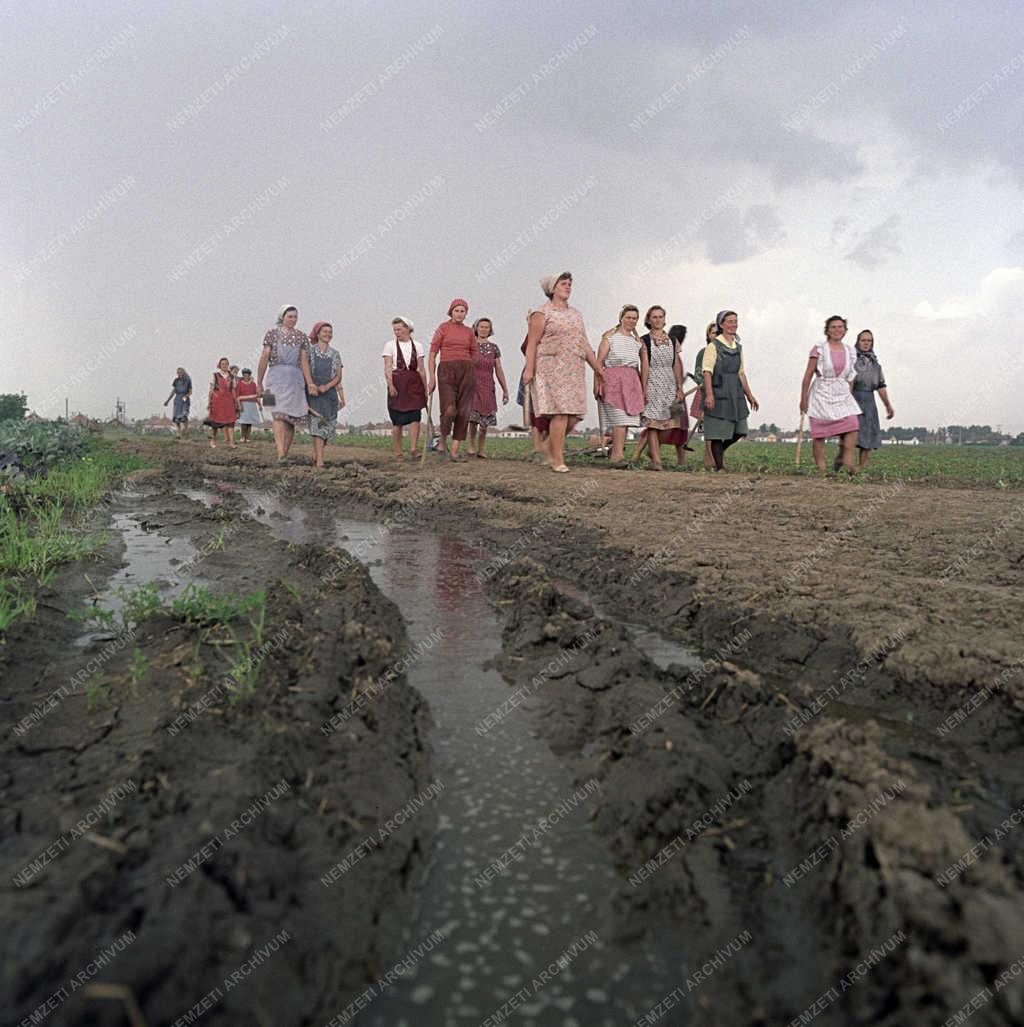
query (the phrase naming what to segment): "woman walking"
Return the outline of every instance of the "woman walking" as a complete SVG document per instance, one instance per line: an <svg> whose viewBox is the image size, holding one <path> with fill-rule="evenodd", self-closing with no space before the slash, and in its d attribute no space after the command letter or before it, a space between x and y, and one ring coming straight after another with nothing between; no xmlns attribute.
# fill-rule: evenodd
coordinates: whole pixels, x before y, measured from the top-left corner
<svg viewBox="0 0 1024 1027"><path fill-rule="evenodd" d="M388 412L392 425L392 437L395 459L404 459L402 438L404 426L409 425L409 455L414 456L417 450L421 420L421 411L427 404L426 360L421 345L412 338L414 327L410 319L396 315L392 320L393 338L386 343L383 350Z"/></svg>
<svg viewBox="0 0 1024 1027"><path fill-rule="evenodd" d="M848 330L846 320L837 314L826 319L824 329L825 341L812 346L801 387L800 414L809 413L813 458L819 471L825 471L824 447L826 439L839 437L840 451L833 464L833 470L837 472L842 465L851 475L856 473L854 454L861 410L851 392L856 373L856 359L852 347L842 342Z"/></svg>
<svg viewBox="0 0 1024 1027"><path fill-rule="evenodd" d="M681 347L686 329L675 324L669 332L665 333L666 312L661 306L651 306L643 319L648 331L640 338L646 353L648 370L644 409L641 415L645 438L638 447L637 460L646 443L654 469L661 469L660 446L666 444L675 445L678 465L683 465L688 431L688 421L684 407L680 415L674 417L670 408L675 404L682 404L684 399L684 380Z"/></svg>
<svg viewBox="0 0 1024 1027"><path fill-rule="evenodd" d="M312 438L315 467L322 469L324 465L324 452L326 444L335 434L339 410L345 407L344 391L341 384L343 363L339 352L330 345L333 335L333 326L326 322L317 322L310 333L309 366L316 393L311 390L308 402L309 412L309 431Z"/></svg>
<svg viewBox="0 0 1024 1027"><path fill-rule="evenodd" d="M565 437L585 414L587 404L584 362L593 368L595 377L594 392L599 396L602 390L603 371L588 341L581 313L568 304L573 282L570 271L546 276L539 281L548 301L540 309L530 314L523 379L525 388L533 387L533 406L538 417L549 417L549 433L547 453L552 471L565 474L569 470L564 461Z"/></svg>
<svg viewBox="0 0 1024 1027"><path fill-rule="evenodd" d="M210 446L216 449L217 430L223 430L224 439L232 449L235 445L234 428L238 414L238 402L234 385L234 380L230 373L228 358L222 357L219 361L211 381L208 399L208 414L207 423L212 431Z"/></svg>
<svg viewBox="0 0 1024 1027"><path fill-rule="evenodd" d="M741 343L737 333L738 317L735 311L724 310L718 313L715 324L717 332L705 348L701 366L704 389L704 437L710 441L715 471L724 471L724 453L728 448L748 434L747 416L751 407L756 412L760 407L749 387L745 374Z"/></svg>
<svg viewBox="0 0 1024 1027"><path fill-rule="evenodd" d="M856 445L859 452L859 468L867 467L870 451L881 448L880 424L875 396L876 390L885 405L887 419L894 418L894 411L889 399L884 375L874 351L873 331L864 329L857 335L856 348L855 377L852 388L852 395L860 409Z"/></svg>
<svg viewBox="0 0 1024 1027"><path fill-rule="evenodd" d="M481 459L487 458L484 452L488 427L496 427L497 400L494 381L495 375L502 389L502 404L507 406L509 395L498 346L491 341L492 323L489 318L480 318L472 325L477 345L475 365L475 388L473 404L469 417L469 453Z"/></svg>
<svg viewBox="0 0 1024 1027"><path fill-rule="evenodd" d="M470 412L475 390L475 363L476 337L464 321L468 311L468 301L457 297L450 304L448 310L449 320L441 323L435 331L431 344L429 370L428 393L432 396L436 386L438 391L441 447L448 454L450 462L463 462L466 458L458 453L460 443L466 438ZM449 432L452 438L450 451L448 445Z"/></svg>
<svg viewBox="0 0 1024 1027"><path fill-rule="evenodd" d="M277 325L266 333L256 375L260 398L266 390L273 395L273 402L267 401L267 405L273 406L273 432L279 462L284 462L294 439L295 428L307 424L309 406L307 396L319 395L312 378L309 359L309 338L295 327L298 316L297 308L291 304L282 307L277 320Z"/></svg>
<svg viewBox="0 0 1024 1027"><path fill-rule="evenodd" d="M172 382L171 391L163 405L166 407L173 397L172 419L177 430L177 437L179 442L187 429L190 409L190 400L192 393L192 380L183 367L178 367L176 373L176 377Z"/></svg>
<svg viewBox="0 0 1024 1027"><path fill-rule="evenodd" d="M628 428L639 427L648 377L647 354L636 332L636 325L639 319L638 307L626 305L621 308L618 325L603 334L596 357L604 372L603 391L599 403L605 428L610 428L612 437L611 458L612 466L625 467L624 450ZM652 448L652 461L655 469L661 470L660 457L656 458Z"/></svg>
<svg viewBox="0 0 1024 1027"><path fill-rule="evenodd" d="M239 402L240 414L238 421L241 432L241 443L251 442L251 431L253 426L258 426L262 424L262 403L259 397L259 389L254 379L250 368L242 368L241 377L236 384L236 394Z"/></svg>
<svg viewBox="0 0 1024 1027"><path fill-rule="evenodd" d="M704 345L697 353L693 377L698 384L690 409L690 415L695 418L694 432L703 433L704 403L704 397L702 369L704 352L717 332L715 322L710 322L706 328ZM715 466L712 453L711 442L705 437L704 470L713 470Z"/></svg>

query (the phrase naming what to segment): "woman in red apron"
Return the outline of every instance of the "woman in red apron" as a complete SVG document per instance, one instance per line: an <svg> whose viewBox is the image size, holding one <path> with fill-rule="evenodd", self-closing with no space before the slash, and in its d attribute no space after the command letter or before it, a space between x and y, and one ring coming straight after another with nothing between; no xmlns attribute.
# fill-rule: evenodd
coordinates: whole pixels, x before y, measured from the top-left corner
<svg viewBox="0 0 1024 1027"><path fill-rule="evenodd" d="M416 452L420 428L421 412L426 405L426 364L422 347L412 338L413 322L407 318L397 316L391 320L395 338L386 343L383 352L388 398L387 403L389 416L393 426L392 436L395 459L404 459L402 438L404 425L409 425L410 456Z"/></svg>

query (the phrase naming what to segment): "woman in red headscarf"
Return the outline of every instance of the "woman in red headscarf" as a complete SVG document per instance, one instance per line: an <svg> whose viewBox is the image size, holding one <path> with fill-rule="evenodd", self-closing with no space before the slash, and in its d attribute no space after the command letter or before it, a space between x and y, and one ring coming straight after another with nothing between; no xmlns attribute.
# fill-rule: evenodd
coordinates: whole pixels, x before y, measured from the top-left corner
<svg viewBox="0 0 1024 1027"><path fill-rule="evenodd" d="M452 462L463 462L466 458L458 453L460 443L466 439L470 412L475 392L476 376L475 368L476 338L470 327L464 324L468 309L468 301L456 297L448 308L449 320L438 326L432 339L430 351L428 393L432 396L436 387L439 393L439 405L441 446ZM453 436L449 453L447 442L449 432Z"/></svg>
<svg viewBox="0 0 1024 1027"><path fill-rule="evenodd" d="M217 429L223 429L224 438L230 447L235 447L234 426L237 420L239 403L237 399L234 380L230 374L230 362L227 357L222 357L218 362L217 369L214 373L210 385L208 401L208 416L206 423L212 430L210 446L216 448Z"/></svg>

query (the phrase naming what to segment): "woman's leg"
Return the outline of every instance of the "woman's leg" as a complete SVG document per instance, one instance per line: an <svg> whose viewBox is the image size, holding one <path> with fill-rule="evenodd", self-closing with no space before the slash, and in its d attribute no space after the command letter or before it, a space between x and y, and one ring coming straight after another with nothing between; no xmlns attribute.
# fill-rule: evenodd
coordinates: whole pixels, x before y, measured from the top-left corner
<svg viewBox="0 0 1024 1027"><path fill-rule="evenodd" d="M724 440L710 440L711 452L715 470L720 471L724 470Z"/></svg>
<svg viewBox="0 0 1024 1027"><path fill-rule="evenodd" d="M648 447L653 469L662 470L662 465L660 453L660 432L656 429L648 429Z"/></svg>
<svg viewBox="0 0 1024 1027"><path fill-rule="evenodd" d="M486 458L485 451L484 453L487 434L487 426L483 424L480 424L478 434L479 442L478 440L477 453L478 457L482 458Z"/></svg>
<svg viewBox="0 0 1024 1027"><path fill-rule="evenodd" d="M715 464L713 456L712 444L711 440L705 440L704 466L705 470L710 470L715 468Z"/></svg>
<svg viewBox="0 0 1024 1027"><path fill-rule="evenodd" d="M824 454L825 444L825 440L820 438L812 438L812 453L815 464L820 472L826 471Z"/></svg>
<svg viewBox="0 0 1024 1027"><path fill-rule="evenodd" d="M457 396L455 384L450 369L450 362L439 362L437 369L437 388L439 407L440 448L442 452L448 452L448 437L452 430L456 412Z"/></svg>
<svg viewBox="0 0 1024 1027"><path fill-rule="evenodd" d="M470 455L474 455L477 451L476 446L478 423L471 420L468 425L468 450Z"/></svg>
<svg viewBox="0 0 1024 1027"><path fill-rule="evenodd" d="M548 451L551 465L555 467L564 466L564 443L567 430L568 416L563 414L551 415L548 443Z"/></svg>
<svg viewBox="0 0 1024 1027"><path fill-rule="evenodd" d="M860 468L865 468L868 464L870 454L870 450L863 448L859 448L859 464Z"/></svg>
<svg viewBox="0 0 1024 1027"><path fill-rule="evenodd" d="M314 464L317 468L324 468L324 456L325 440L317 436L313 436L312 440L313 444Z"/></svg>
<svg viewBox="0 0 1024 1027"><path fill-rule="evenodd" d="M857 433L854 431L845 433L841 438L840 445L841 462L843 466L851 476L856 474L857 470L855 459L855 455Z"/></svg>
<svg viewBox="0 0 1024 1027"><path fill-rule="evenodd" d="M624 450L627 430L625 426L612 427L612 437L611 458L612 462L619 462L624 460Z"/></svg>
<svg viewBox="0 0 1024 1027"><path fill-rule="evenodd" d="M414 421L409 426L410 455L415 455L418 450L418 445L420 430L420 421ZM401 452L401 434L399 437L399 449Z"/></svg>
<svg viewBox="0 0 1024 1027"><path fill-rule="evenodd" d="M284 454L286 457L294 440L295 426L288 421L281 421L284 428L283 438L284 446Z"/></svg>
<svg viewBox="0 0 1024 1027"><path fill-rule="evenodd" d="M275 418L272 422L272 428L276 450L279 459L283 459L287 452L287 448L285 440L286 436L285 430L287 423L281 419Z"/></svg>
<svg viewBox="0 0 1024 1027"><path fill-rule="evenodd" d="M646 429L641 432L641 436L634 455L634 461L639 463L644 452L648 449L651 436L650 429Z"/></svg>
<svg viewBox="0 0 1024 1027"><path fill-rule="evenodd" d="M684 445L676 445L677 459L678 466L685 466L685 457L686 451Z"/></svg>
<svg viewBox="0 0 1024 1027"><path fill-rule="evenodd" d="M453 459L457 458L460 444L466 439L469 423L469 417L475 392L475 367L470 361L460 362L456 372L455 391L455 410L452 426L452 432L451 455Z"/></svg>
<svg viewBox="0 0 1024 1027"><path fill-rule="evenodd" d="M393 453L396 458L402 458L402 439L403 431L401 425L393 425L391 432Z"/></svg>
<svg viewBox="0 0 1024 1027"><path fill-rule="evenodd" d="M211 428L211 439L210 444L211 448L216 448L216 444L217 434L218 428Z"/></svg>
<svg viewBox="0 0 1024 1027"><path fill-rule="evenodd" d="M234 428L232 425L224 429L224 435L230 448L235 448Z"/></svg>
<svg viewBox="0 0 1024 1027"><path fill-rule="evenodd" d="M249 442L250 440L251 428L252 426L248 424L243 424L241 427L241 442Z"/></svg>

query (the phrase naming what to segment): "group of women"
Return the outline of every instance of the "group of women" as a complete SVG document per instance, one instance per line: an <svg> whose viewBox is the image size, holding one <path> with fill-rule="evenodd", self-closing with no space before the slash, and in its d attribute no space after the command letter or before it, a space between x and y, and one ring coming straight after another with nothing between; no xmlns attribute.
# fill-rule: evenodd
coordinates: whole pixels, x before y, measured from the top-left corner
<svg viewBox="0 0 1024 1027"><path fill-rule="evenodd" d="M748 434L748 414L760 408L747 380L736 311L722 309L708 326L691 374L684 371L682 347L687 328L675 324L666 330L667 312L660 304L649 307L642 320L647 332L638 335L639 307L623 305L616 325L603 333L596 353L589 343L581 314L569 304L574 279L568 271L539 280L547 302L528 312L519 400L534 435L535 460L566 474L565 439L587 412L586 365L591 366L603 437L610 431L612 467L626 467L625 444L629 428L643 428L634 460L648 450L652 468L662 470L661 446L674 445L679 463L686 459L691 415L705 440L704 467L722 472L726 450ZM484 460L488 428L495 426L498 406L495 378L507 405L510 396L490 318L482 317L467 326L468 301L456 297L432 337L428 355L415 339L412 319L396 315L382 354L394 456L404 460L404 430L408 426L409 454L417 451L422 413L437 392L441 453L454 463L468 459L459 449L469 436L469 455ZM316 321L308 336L297 328L298 308L286 304L264 339L256 378L222 358L210 384L208 425L212 430L211 447L220 429L233 447L235 422L242 424L242 442L248 441L252 424L261 424L263 405L271 409L278 461L286 460L297 426L307 427L313 439L315 466L323 467L324 447L336 431L338 413L345 405L340 354L331 345L334 330L329 322ZM860 467L881 443L875 392L879 393L890 419L894 415L870 330L860 332L855 349L846 344L847 321L836 314L825 321L825 340L811 348L800 394L801 425L809 413L813 456L818 469L825 471L824 441L835 437L841 446L832 468L856 473L855 449L860 449ZM192 380L180 367L170 393L180 434L187 422ZM684 400L694 393L689 411Z"/></svg>

